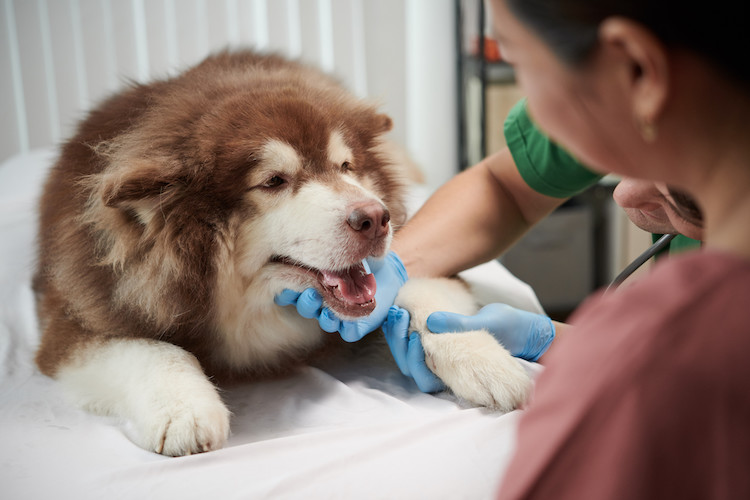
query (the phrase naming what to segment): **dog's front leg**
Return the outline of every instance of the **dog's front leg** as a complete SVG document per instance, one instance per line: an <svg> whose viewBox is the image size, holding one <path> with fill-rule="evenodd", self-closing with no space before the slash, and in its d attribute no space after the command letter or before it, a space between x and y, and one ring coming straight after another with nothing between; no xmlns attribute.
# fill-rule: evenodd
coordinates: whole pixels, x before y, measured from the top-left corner
<svg viewBox="0 0 750 500"><path fill-rule="evenodd" d="M429 331L426 325L427 316L436 311L446 311L469 315L477 313L477 306L467 287L457 279L414 279L407 281L397 297L396 304L410 312L410 331L418 331L425 353L425 361L429 369L434 373L458 396L474 404L495 408L507 412L519 407L525 402L532 387L531 379L523 368L495 338L485 330L451 333L435 334Z"/></svg>
<svg viewBox="0 0 750 500"><path fill-rule="evenodd" d="M133 424L135 434L130 436L140 447L169 456L179 456L219 449L224 445L228 436L230 414L212 383L207 378L193 355L174 345L157 341L141 339L110 339L101 341L94 341L85 346L57 371L55 378L62 384L66 392L77 404L92 412L120 417Z"/></svg>

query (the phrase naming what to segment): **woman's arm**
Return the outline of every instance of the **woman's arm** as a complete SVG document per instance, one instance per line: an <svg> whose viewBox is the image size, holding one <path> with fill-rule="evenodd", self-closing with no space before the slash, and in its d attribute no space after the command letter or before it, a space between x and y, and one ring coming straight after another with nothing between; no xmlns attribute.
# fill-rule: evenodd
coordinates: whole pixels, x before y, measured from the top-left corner
<svg viewBox="0 0 750 500"><path fill-rule="evenodd" d="M508 149L504 149L456 176L435 192L409 222L396 234L392 247L403 261L410 277L448 276L498 257L514 243L532 226L550 213L566 200L542 195L528 186L519 173Z"/></svg>

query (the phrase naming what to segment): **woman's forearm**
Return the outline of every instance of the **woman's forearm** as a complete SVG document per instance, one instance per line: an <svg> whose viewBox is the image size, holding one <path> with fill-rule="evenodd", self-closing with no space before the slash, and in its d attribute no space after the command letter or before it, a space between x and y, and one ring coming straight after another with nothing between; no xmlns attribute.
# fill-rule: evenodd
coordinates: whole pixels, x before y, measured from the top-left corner
<svg viewBox="0 0 750 500"><path fill-rule="evenodd" d="M448 276L495 258L505 251L535 223L564 201L540 195L527 186L520 176L509 152L505 149L456 176L438 190L396 235L392 247L404 262L409 276Z"/></svg>
<svg viewBox="0 0 750 500"><path fill-rule="evenodd" d="M550 352L553 352L558 349L561 344L565 342L564 338L565 339L570 333L574 327L569 324L556 321L552 321L555 329L555 335L554 339L545 353L539 358L538 363L545 364L545 359L549 356Z"/></svg>

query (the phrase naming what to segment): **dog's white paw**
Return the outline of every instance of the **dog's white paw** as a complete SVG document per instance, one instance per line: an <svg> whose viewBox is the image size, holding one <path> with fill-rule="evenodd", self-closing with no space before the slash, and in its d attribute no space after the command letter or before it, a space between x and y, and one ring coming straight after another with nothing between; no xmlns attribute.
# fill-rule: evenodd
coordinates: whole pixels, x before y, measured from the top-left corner
<svg viewBox="0 0 750 500"><path fill-rule="evenodd" d="M163 355L162 361L171 361L170 366L161 366L151 371L152 378L144 386L138 397L130 400L134 405L129 411L132 421L136 427L133 439L144 448L169 456L181 456L221 449L228 438L230 425L230 412L222 401L216 388L203 373L193 355L180 353L171 359Z"/></svg>
<svg viewBox="0 0 750 500"><path fill-rule="evenodd" d="M194 395L182 400L171 398L161 402L139 421L135 423L137 436L132 437L144 448L169 456L181 456L221 449L228 438L230 425L230 413L216 393L212 395L206 394Z"/></svg>
<svg viewBox="0 0 750 500"><path fill-rule="evenodd" d="M166 343L141 339L113 339L106 342L94 343L80 350L77 356L59 371L56 378L62 383L68 395L80 406L96 413L117 416L128 422L127 433L134 442L145 449L170 456L179 456L219 449L225 444L229 433L230 413L222 401L216 388L205 375L195 357L177 346Z"/></svg>
<svg viewBox="0 0 750 500"><path fill-rule="evenodd" d="M507 412L519 407L526 401L532 388L532 381L521 365L488 333L482 330L448 334L440 334L422 333L421 339L425 352L425 360L427 365L457 396L474 404L488 407Z"/></svg>
<svg viewBox="0 0 750 500"><path fill-rule="evenodd" d="M434 311L448 311L467 315L476 314L477 305L469 290L460 280L439 278L409 280L400 290L396 303L410 312L410 331L418 331L425 351L426 364L457 396L474 404L498 409L507 412L519 407L525 402L532 388L532 381L524 369L492 335L483 330L455 333L433 334L426 326L427 317Z"/></svg>

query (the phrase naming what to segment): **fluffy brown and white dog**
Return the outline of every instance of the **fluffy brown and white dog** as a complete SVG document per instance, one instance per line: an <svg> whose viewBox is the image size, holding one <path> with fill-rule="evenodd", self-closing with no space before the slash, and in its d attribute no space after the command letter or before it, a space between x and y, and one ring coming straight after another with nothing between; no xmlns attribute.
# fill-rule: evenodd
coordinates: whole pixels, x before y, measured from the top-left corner
<svg viewBox="0 0 750 500"><path fill-rule="evenodd" d="M170 456L220 449L228 436L230 415L211 379L263 376L309 358L327 341L338 339L321 331L315 322L274 304L274 296L286 288L298 290L316 286L330 308L343 318L357 318L374 310L374 280L362 267L362 259L385 255L395 227L405 221L402 176L383 136L391 127L391 119L346 92L335 81L315 69L277 57L245 52L219 53L175 78L129 88L101 104L81 123L76 135L66 143L47 181L41 201L38 266L35 282L42 337L36 360L42 372L57 379L78 404L94 412L120 416L133 424L138 445ZM475 403L509 410L523 402L531 384L524 371L490 335L483 331L432 336L423 325L427 314L438 309L472 313L476 308L470 295L457 281L410 281L398 301L412 312L412 326L420 331L431 368L459 395Z"/></svg>

